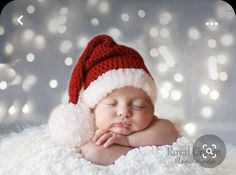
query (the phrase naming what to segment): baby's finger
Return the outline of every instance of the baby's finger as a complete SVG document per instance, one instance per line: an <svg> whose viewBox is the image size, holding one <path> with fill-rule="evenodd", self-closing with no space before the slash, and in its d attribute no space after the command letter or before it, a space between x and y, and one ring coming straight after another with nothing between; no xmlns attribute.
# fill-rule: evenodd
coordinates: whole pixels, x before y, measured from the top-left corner
<svg viewBox="0 0 236 175"><path fill-rule="evenodd" d="M112 135L109 133L107 133L103 135L96 141L97 146L98 145L100 145L107 141Z"/></svg>
<svg viewBox="0 0 236 175"><path fill-rule="evenodd" d="M101 129L98 129L95 133L94 137L93 137L92 141L95 141L95 143L98 139L99 138L104 134L108 131L106 131Z"/></svg>
<svg viewBox="0 0 236 175"><path fill-rule="evenodd" d="M116 138L114 137L110 137L104 144L103 146L106 148L113 144L114 143L115 143Z"/></svg>

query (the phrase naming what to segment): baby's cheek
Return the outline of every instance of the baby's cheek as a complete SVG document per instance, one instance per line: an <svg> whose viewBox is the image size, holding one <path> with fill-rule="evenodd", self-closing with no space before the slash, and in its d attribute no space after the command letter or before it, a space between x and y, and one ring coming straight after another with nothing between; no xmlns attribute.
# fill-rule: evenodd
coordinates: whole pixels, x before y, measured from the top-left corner
<svg viewBox="0 0 236 175"><path fill-rule="evenodd" d="M96 121L95 122L96 127L102 129L108 129L112 122L112 117L111 117L107 114L103 114L105 115L100 115L96 117L95 118Z"/></svg>
<svg viewBox="0 0 236 175"><path fill-rule="evenodd" d="M138 117L137 115L135 122L138 128L139 129L143 129L150 125L151 122L153 118L153 115L152 115L145 113L141 113Z"/></svg>

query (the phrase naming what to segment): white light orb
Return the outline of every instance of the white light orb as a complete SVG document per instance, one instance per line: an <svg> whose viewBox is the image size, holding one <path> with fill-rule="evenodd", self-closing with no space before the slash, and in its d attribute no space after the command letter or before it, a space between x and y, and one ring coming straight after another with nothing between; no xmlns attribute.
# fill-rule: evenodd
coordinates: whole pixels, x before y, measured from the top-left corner
<svg viewBox="0 0 236 175"><path fill-rule="evenodd" d="M230 34L225 34L227 35L223 35L221 38L221 41L222 45L226 46L227 47L232 45L234 40L233 36Z"/></svg>
<svg viewBox="0 0 236 175"><path fill-rule="evenodd" d="M184 78L182 74L180 73L176 73L174 76L174 80L177 82L182 82Z"/></svg>
<svg viewBox="0 0 236 175"><path fill-rule="evenodd" d="M207 95L209 93L210 89L208 85L202 85L200 89L201 93L205 95Z"/></svg>
<svg viewBox="0 0 236 175"><path fill-rule="evenodd" d="M100 3L98 7L99 11L104 14L109 12L109 7L110 9L109 4L107 1L104 1L100 2Z"/></svg>
<svg viewBox="0 0 236 175"><path fill-rule="evenodd" d="M3 27L1 25L0 27L0 35L3 35L5 31Z"/></svg>
<svg viewBox="0 0 236 175"><path fill-rule="evenodd" d="M33 5L29 5L27 8L27 12L30 14L33 14L35 11L35 7Z"/></svg>
<svg viewBox="0 0 236 175"><path fill-rule="evenodd" d="M64 25L60 25L58 29L58 32L61 34L65 33L67 29L68 28Z"/></svg>
<svg viewBox="0 0 236 175"><path fill-rule="evenodd" d="M67 57L64 62L66 66L71 66L73 62L73 59L71 57Z"/></svg>
<svg viewBox="0 0 236 175"><path fill-rule="evenodd" d="M5 90L6 89L8 85L6 81L1 81L0 84L0 88L1 90Z"/></svg>
<svg viewBox="0 0 236 175"><path fill-rule="evenodd" d="M201 112L202 116L207 117L205 118L210 118L211 117L213 113L213 109L211 107L207 106L207 107L202 108Z"/></svg>
<svg viewBox="0 0 236 175"><path fill-rule="evenodd" d="M220 72L219 77L220 80L222 81L226 81L228 78L228 74L225 72Z"/></svg>
<svg viewBox="0 0 236 175"><path fill-rule="evenodd" d="M37 35L34 40L35 41L35 45L37 49L43 49L45 47L46 43L44 36L40 35Z"/></svg>
<svg viewBox="0 0 236 175"><path fill-rule="evenodd" d="M168 38L170 34L169 30L166 28L162 28L160 31L160 35L164 38Z"/></svg>
<svg viewBox="0 0 236 175"><path fill-rule="evenodd" d="M184 129L188 135L192 135L191 136L195 134L196 130L196 125L192 123L188 123L184 125Z"/></svg>
<svg viewBox="0 0 236 175"><path fill-rule="evenodd" d="M161 14L160 17L159 21L161 25L168 25L172 19L172 15L170 13L166 12L165 12Z"/></svg>
<svg viewBox="0 0 236 175"><path fill-rule="evenodd" d="M33 85L35 85L38 79L37 78L35 75L31 74L32 75L28 75L25 79L22 84L22 88L24 92L28 92L32 89Z"/></svg>
<svg viewBox="0 0 236 175"><path fill-rule="evenodd" d="M60 15L64 15L64 16L68 14L68 8L66 7L61 7L60 10Z"/></svg>
<svg viewBox="0 0 236 175"><path fill-rule="evenodd" d="M13 53L14 49L14 48L13 44L9 43L6 43L4 52L5 52L6 55L11 55Z"/></svg>
<svg viewBox="0 0 236 175"><path fill-rule="evenodd" d="M160 45L158 49L161 54L164 54L168 51L166 46L162 45L161 46Z"/></svg>
<svg viewBox="0 0 236 175"><path fill-rule="evenodd" d="M14 69L10 68L9 70L8 68L8 73L9 77L15 77L16 75L16 73Z"/></svg>
<svg viewBox="0 0 236 175"><path fill-rule="evenodd" d="M57 19L57 21L58 25L63 24L65 24L67 20L67 17L65 16L59 16Z"/></svg>
<svg viewBox="0 0 236 175"><path fill-rule="evenodd" d="M16 112L16 107L15 106L11 106L8 110L8 112L10 115L14 115Z"/></svg>
<svg viewBox="0 0 236 175"><path fill-rule="evenodd" d="M155 48L152 48L152 50L151 48L149 52L152 57L155 58L159 55L158 52L159 51Z"/></svg>
<svg viewBox="0 0 236 175"><path fill-rule="evenodd" d="M158 65L158 69L160 72L164 72L163 73L168 71L168 67L166 63L161 63Z"/></svg>
<svg viewBox="0 0 236 175"><path fill-rule="evenodd" d="M209 39L208 42L208 46L211 48L215 48L216 46L216 41L213 39Z"/></svg>
<svg viewBox="0 0 236 175"><path fill-rule="evenodd" d="M63 53L68 53L71 48L72 48L72 43L68 40L66 40L62 42L60 46L60 51Z"/></svg>
<svg viewBox="0 0 236 175"><path fill-rule="evenodd" d="M169 90L165 88L161 88L160 91L161 96L163 99L167 99L169 96Z"/></svg>
<svg viewBox="0 0 236 175"><path fill-rule="evenodd" d="M87 45L88 41L89 40L85 37L82 37L78 39L78 45L77 43L78 47L79 48L83 48Z"/></svg>
<svg viewBox="0 0 236 175"><path fill-rule="evenodd" d="M138 9L138 15L140 18L144 18L146 14L146 12L145 11L140 9L139 11Z"/></svg>
<svg viewBox="0 0 236 175"><path fill-rule="evenodd" d="M25 104L22 108L22 112L26 114L29 113L30 109L29 105L27 104Z"/></svg>
<svg viewBox="0 0 236 175"><path fill-rule="evenodd" d="M220 94L217 90L212 90L210 93L210 98L213 100L217 100L219 98Z"/></svg>
<svg viewBox="0 0 236 175"><path fill-rule="evenodd" d="M169 91L173 88L173 84L171 82L167 81L163 82L162 86L160 86Z"/></svg>
<svg viewBox="0 0 236 175"><path fill-rule="evenodd" d="M188 34L189 38L196 40L200 38L201 36L199 30L195 28L191 28L188 30Z"/></svg>
<svg viewBox="0 0 236 175"><path fill-rule="evenodd" d="M149 35L152 37L157 37L159 33L158 29L156 27L152 27L149 31Z"/></svg>
<svg viewBox="0 0 236 175"><path fill-rule="evenodd" d="M117 28L113 28L109 29L108 33L115 39L116 39L121 35L121 31Z"/></svg>
<svg viewBox="0 0 236 175"><path fill-rule="evenodd" d="M181 91L176 89L175 89L171 91L171 96L173 100L177 101L181 99L182 95Z"/></svg>
<svg viewBox="0 0 236 175"><path fill-rule="evenodd" d="M54 19L51 19L49 22L48 27L49 31L53 33L56 33L58 31L59 25L58 20Z"/></svg>
<svg viewBox="0 0 236 175"><path fill-rule="evenodd" d="M221 64L225 64L226 62L226 56L224 55L218 55L217 58L216 58L218 63Z"/></svg>
<svg viewBox="0 0 236 175"><path fill-rule="evenodd" d="M33 62L35 58L35 55L33 53L29 53L28 55L27 53L26 60L29 62Z"/></svg>
<svg viewBox="0 0 236 175"><path fill-rule="evenodd" d="M91 21L91 25L94 26L98 26L99 24L99 20L96 18L92 18Z"/></svg>
<svg viewBox="0 0 236 175"><path fill-rule="evenodd" d="M121 16L122 21L127 22L129 21L129 15L125 13L122 13Z"/></svg>
<svg viewBox="0 0 236 175"><path fill-rule="evenodd" d="M36 34L32 31L33 30L28 29L24 30L23 34L23 38L27 41L31 40L34 36Z"/></svg>
<svg viewBox="0 0 236 175"><path fill-rule="evenodd" d="M56 88L58 85L58 84L57 80L54 79L49 82L49 86L52 88Z"/></svg>

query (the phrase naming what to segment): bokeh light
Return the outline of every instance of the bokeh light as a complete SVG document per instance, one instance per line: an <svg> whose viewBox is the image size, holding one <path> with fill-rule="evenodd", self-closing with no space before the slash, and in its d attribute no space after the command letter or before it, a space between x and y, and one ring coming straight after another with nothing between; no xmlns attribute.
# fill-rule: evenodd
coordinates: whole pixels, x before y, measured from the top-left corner
<svg viewBox="0 0 236 175"><path fill-rule="evenodd" d="M54 80L50 80L49 85L51 88L55 88L59 85L58 84L57 80L53 79Z"/></svg>
<svg viewBox="0 0 236 175"><path fill-rule="evenodd" d="M5 90L7 87L8 86L6 81L1 81L0 84L0 88L1 90Z"/></svg>
<svg viewBox="0 0 236 175"><path fill-rule="evenodd" d="M152 50L151 48L149 52L152 57L155 58L159 55L158 52L159 51L155 48L152 48Z"/></svg>
<svg viewBox="0 0 236 175"><path fill-rule="evenodd" d="M210 89L208 85L202 85L200 89L201 93L205 95L207 95L209 93Z"/></svg>
<svg viewBox="0 0 236 175"><path fill-rule="evenodd" d="M86 46L88 42L88 38L84 37L80 37L79 39L78 37L78 41L77 44L78 48L82 49Z"/></svg>
<svg viewBox="0 0 236 175"><path fill-rule="evenodd" d="M175 89L171 91L171 96L173 100L178 101L181 99L182 95L181 91L176 89Z"/></svg>
<svg viewBox="0 0 236 175"><path fill-rule="evenodd" d="M121 20L125 22L128 22L129 20L129 15L125 13L122 13L121 16Z"/></svg>
<svg viewBox="0 0 236 175"><path fill-rule="evenodd" d="M171 22L172 18L172 16L169 12L165 12L160 15L159 23L162 25L167 25Z"/></svg>
<svg viewBox="0 0 236 175"><path fill-rule="evenodd" d="M177 82L182 82L184 78L182 74L180 73L176 73L174 76L174 80Z"/></svg>
<svg viewBox="0 0 236 175"><path fill-rule="evenodd" d="M27 12L30 14L33 14L35 11L35 7L33 5L29 5L27 8Z"/></svg>
<svg viewBox="0 0 236 175"><path fill-rule="evenodd" d="M108 13L110 9L109 3L106 1L101 1L98 7L99 11L104 14Z"/></svg>
<svg viewBox="0 0 236 175"><path fill-rule="evenodd" d="M207 107L203 107L201 111L202 116L206 118L210 118L213 114L213 110L212 107L206 106Z"/></svg>
<svg viewBox="0 0 236 175"><path fill-rule="evenodd" d="M226 34L222 36L221 39L221 44L227 47L232 45L234 40L233 36L230 34Z"/></svg>
<svg viewBox="0 0 236 175"><path fill-rule="evenodd" d="M213 39L209 39L208 42L208 46L211 48L215 48L216 46L216 41Z"/></svg>
<svg viewBox="0 0 236 175"><path fill-rule="evenodd" d="M191 27L188 31L188 34L189 38L190 38L194 40L196 40L200 38L201 36L201 35L198 29L194 27L192 29Z"/></svg>
<svg viewBox="0 0 236 175"><path fill-rule="evenodd" d="M146 14L147 13L143 10L142 9L138 10L138 15L140 18L144 18Z"/></svg>
<svg viewBox="0 0 236 175"><path fill-rule="evenodd" d="M29 53L28 55L27 53L26 60L29 62L33 62L35 58L35 55L33 53Z"/></svg>
<svg viewBox="0 0 236 175"><path fill-rule="evenodd" d="M65 62L66 67L67 66L71 66L73 62L73 59L71 57L67 57L64 62Z"/></svg>
<svg viewBox="0 0 236 175"><path fill-rule="evenodd" d="M159 34L159 32L157 28L156 27L152 27L149 31L149 35L152 37L157 37Z"/></svg>
<svg viewBox="0 0 236 175"><path fill-rule="evenodd" d="M188 123L184 125L184 129L187 134L191 136L195 134L196 130L196 125L193 123Z"/></svg>
<svg viewBox="0 0 236 175"><path fill-rule="evenodd" d="M213 90L210 92L210 96L212 100L217 100L219 98L220 94L217 90Z"/></svg>

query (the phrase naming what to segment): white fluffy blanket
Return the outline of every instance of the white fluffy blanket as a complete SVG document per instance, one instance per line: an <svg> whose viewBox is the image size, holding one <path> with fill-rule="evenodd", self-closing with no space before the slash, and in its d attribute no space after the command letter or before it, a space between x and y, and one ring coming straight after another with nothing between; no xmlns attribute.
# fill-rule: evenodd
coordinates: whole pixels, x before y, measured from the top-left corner
<svg viewBox="0 0 236 175"><path fill-rule="evenodd" d="M142 147L131 150L126 156L121 156L113 165L107 166L102 166L96 165L82 158L81 154L75 153L75 150L68 149L54 145L50 139L47 125L43 125L41 126L27 129L20 133L13 133L4 137L0 138L0 175L67 175L110 174L118 174L122 175L129 174L140 174L147 175L156 174L160 175L173 174L202 174L227 175L229 174L236 175L236 146L226 144L227 148L227 152L226 157L222 164L214 168L204 168L193 162L193 159L191 155L182 155L181 157L177 156L169 155L167 149L171 148L174 150L186 150L188 146L190 146L194 143L186 137L179 138L173 145L158 146L160 147L150 146ZM180 163L176 162L178 157L186 163Z"/></svg>

